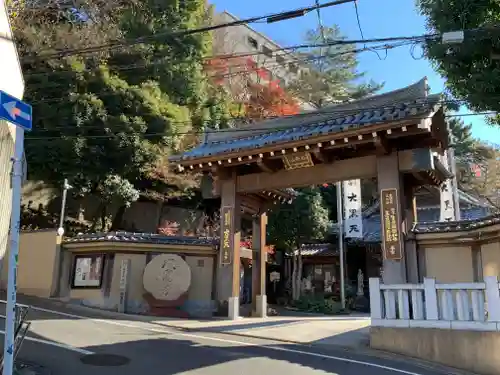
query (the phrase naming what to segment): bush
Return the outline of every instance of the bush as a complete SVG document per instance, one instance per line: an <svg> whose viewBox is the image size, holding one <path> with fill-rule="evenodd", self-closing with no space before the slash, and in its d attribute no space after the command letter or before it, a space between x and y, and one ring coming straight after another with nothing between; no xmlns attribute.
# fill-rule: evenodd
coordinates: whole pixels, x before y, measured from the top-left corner
<svg viewBox="0 0 500 375"><path fill-rule="evenodd" d="M345 313L341 306L341 303L332 299L321 296L303 296L298 300L294 302L294 306L301 311L318 313L331 315Z"/></svg>

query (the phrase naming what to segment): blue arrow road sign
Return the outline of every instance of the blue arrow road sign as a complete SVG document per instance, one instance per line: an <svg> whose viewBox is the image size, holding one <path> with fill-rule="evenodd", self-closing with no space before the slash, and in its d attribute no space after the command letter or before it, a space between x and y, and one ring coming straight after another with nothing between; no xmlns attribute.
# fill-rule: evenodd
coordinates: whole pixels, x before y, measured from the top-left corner
<svg viewBox="0 0 500 375"><path fill-rule="evenodd" d="M32 106L0 90L0 118L8 121L12 123L17 126L21 127L27 131L32 131Z"/></svg>

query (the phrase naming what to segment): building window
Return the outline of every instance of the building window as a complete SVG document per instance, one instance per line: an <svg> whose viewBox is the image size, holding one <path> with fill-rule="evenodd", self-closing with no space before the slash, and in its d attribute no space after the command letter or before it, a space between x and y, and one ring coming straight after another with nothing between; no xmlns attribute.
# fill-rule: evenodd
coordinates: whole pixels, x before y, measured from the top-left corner
<svg viewBox="0 0 500 375"><path fill-rule="evenodd" d="M291 63L289 65L289 69L291 73L297 74L298 72L298 68L297 64Z"/></svg>
<svg viewBox="0 0 500 375"><path fill-rule="evenodd" d="M282 55L278 55L276 56L276 60L279 64L283 65L285 64L285 60L283 56Z"/></svg>
<svg viewBox="0 0 500 375"><path fill-rule="evenodd" d="M272 58L273 56L273 51L269 48L265 46L263 46L262 49L263 54L268 57Z"/></svg>
<svg viewBox="0 0 500 375"><path fill-rule="evenodd" d="M75 256L74 263L72 281L72 288L101 288L102 284L103 272L104 256L100 254L98 255L79 255Z"/></svg>
<svg viewBox="0 0 500 375"><path fill-rule="evenodd" d="M257 40L249 36L247 40L249 45L252 47L256 49L258 49L258 44Z"/></svg>

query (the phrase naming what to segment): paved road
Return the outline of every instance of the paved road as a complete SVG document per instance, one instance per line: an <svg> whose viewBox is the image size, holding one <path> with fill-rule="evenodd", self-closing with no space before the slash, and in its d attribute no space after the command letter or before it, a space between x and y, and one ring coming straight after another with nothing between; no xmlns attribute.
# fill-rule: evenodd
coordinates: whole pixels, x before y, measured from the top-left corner
<svg viewBox="0 0 500 375"><path fill-rule="evenodd" d="M340 375L442 375L450 372L442 372L399 361L386 360L333 349L313 348L296 345L286 345L267 340L246 338L210 333L187 333L146 322L114 320L102 317L99 313L85 313L72 311L66 308L45 305L42 307L64 313L45 311L31 311L32 327L29 340L24 343L19 357L48 367L54 375L85 375L90 372L94 375L106 374L135 375L235 375L261 375L274 374L301 375L335 374ZM99 366L82 363L86 360L98 360ZM105 355L98 358L92 354ZM120 356L112 358L107 355Z"/></svg>

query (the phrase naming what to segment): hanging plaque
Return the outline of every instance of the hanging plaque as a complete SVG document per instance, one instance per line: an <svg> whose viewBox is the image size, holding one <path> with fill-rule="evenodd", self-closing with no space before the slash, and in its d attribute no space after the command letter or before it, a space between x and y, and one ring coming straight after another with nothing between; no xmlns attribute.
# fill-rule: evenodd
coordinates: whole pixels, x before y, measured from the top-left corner
<svg viewBox="0 0 500 375"><path fill-rule="evenodd" d="M290 170L302 168L310 167L314 166L311 156L309 152L303 152L299 153L295 153L290 155L284 155L283 160L286 170Z"/></svg>
<svg viewBox="0 0 500 375"><path fill-rule="evenodd" d="M221 253L220 260L222 265L231 265L234 236L233 229L233 217L232 219L233 207L222 207L221 212L221 244L220 249Z"/></svg>
<svg viewBox="0 0 500 375"><path fill-rule="evenodd" d="M401 221L399 207L399 198L397 189L394 188L390 189L381 189L381 203L382 229L383 241L382 248L385 259L392 260L401 260L403 256L402 251L402 242L400 226Z"/></svg>

